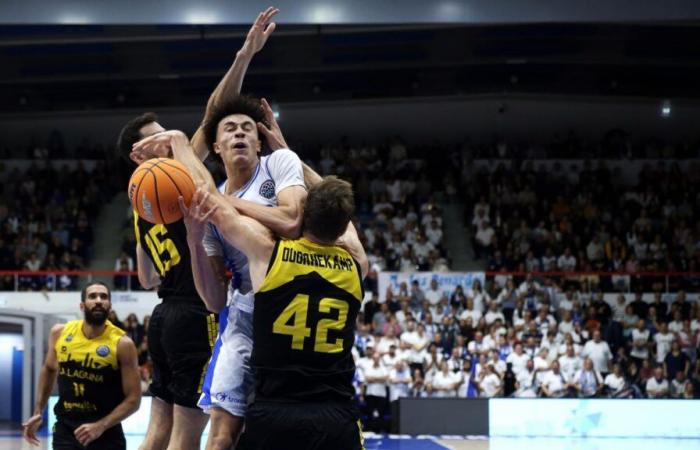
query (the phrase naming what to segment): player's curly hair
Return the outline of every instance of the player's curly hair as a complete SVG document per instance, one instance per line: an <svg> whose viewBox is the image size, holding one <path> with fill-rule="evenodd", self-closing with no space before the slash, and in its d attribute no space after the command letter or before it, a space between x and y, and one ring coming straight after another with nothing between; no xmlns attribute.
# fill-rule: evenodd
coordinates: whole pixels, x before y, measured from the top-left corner
<svg viewBox="0 0 700 450"><path fill-rule="evenodd" d="M343 235L350 221L355 209L354 195L351 184L334 176L326 176L322 182L310 188L305 202L303 216L303 229L319 239L329 243L335 242L339 237Z"/></svg>
<svg viewBox="0 0 700 450"><path fill-rule="evenodd" d="M131 152L133 144L141 140L143 137L140 132L140 129L146 125L158 121L158 116L153 112L146 112L130 120L121 130L116 145L118 156L122 157L128 160Z"/></svg>
<svg viewBox="0 0 700 450"><path fill-rule="evenodd" d="M217 129L219 124L225 117L235 114L241 114L249 116L256 123L260 122L268 126L260 100L256 98L244 95L239 95L220 103L214 106L212 112L207 120L202 125L205 140L208 148L213 149L213 145L216 141ZM264 141L264 136L260 135L260 140Z"/></svg>

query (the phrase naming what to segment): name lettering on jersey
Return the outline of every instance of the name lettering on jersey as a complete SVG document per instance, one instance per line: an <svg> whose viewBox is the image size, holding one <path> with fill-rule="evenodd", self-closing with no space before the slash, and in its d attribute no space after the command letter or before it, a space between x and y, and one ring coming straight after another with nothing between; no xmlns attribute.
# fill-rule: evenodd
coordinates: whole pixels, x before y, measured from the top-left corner
<svg viewBox="0 0 700 450"><path fill-rule="evenodd" d="M97 406L90 402L86 401L78 402L74 402L64 401L63 404L65 411L77 411L88 412L92 411L93 412L98 410Z"/></svg>
<svg viewBox="0 0 700 450"><path fill-rule="evenodd" d="M64 376L70 378L74 378L91 381L91 382L100 383L104 382L104 375L92 373L85 370L81 370L68 368L62 366L60 369L59 375Z"/></svg>
<svg viewBox="0 0 700 450"><path fill-rule="evenodd" d="M303 252L289 248L283 248L282 261L314 267L326 268L335 270L352 271L354 266L353 258L346 258L335 255L334 256Z"/></svg>

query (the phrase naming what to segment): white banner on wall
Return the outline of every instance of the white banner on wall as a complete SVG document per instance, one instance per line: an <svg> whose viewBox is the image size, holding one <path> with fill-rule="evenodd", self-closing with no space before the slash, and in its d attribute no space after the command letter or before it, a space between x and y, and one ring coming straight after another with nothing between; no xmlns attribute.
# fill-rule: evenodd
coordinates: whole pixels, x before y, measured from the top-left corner
<svg viewBox="0 0 700 450"><path fill-rule="evenodd" d="M641 438L645 437L692 438L700 438L699 402L691 400L648 400L592 399L588 400L570 399L491 399L489 403L489 435L504 437L618 437Z"/></svg>
<svg viewBox="0 0 700 450"><path fill-rule="evenodd" d="M479 280L484 287L485 279L485 272L380 272L378 279L378 286L379 300L384 301L387 288L390 287L394 293L398 292L401 283L405 282L409 290L413 281L418 281L420 287L424 292L429 288L431 280L435 279L439 282L440 289L448 295L452 293L459 284L467 291L472 287L474 280Z"/></svg>
<svg viewBox="0 0 700 450"><path fill-rule="evenodd" d="M79 305L81 300L79 291L72 292L0 292L0 308L9 308L59 316L67 320L82 318ZM139 292L112 292L112 308L117 314L118 318L123 320L128 314L135 313L141 322L144 316L152 314L153 308L161 301L155 292Z"/></svg>

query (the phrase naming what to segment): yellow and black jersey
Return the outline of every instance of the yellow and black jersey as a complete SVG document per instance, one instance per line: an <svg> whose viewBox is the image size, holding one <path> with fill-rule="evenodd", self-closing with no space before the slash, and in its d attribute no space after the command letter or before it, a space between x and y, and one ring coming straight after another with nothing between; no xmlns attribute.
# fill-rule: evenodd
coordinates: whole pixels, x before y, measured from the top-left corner
<svg viewBox="0 0 700 450"><path fill-rule="evenodd" d="M201 302L196 290L193 277L189 249L187 242L187 232L183 219L167 225L150 223L140 218L134 210L134 228L136 239L149 257L160 276L161 283L158 289L158 296L166 300L169 298L190 299L194 302Z"/></svg>
<svg viewBox="0 0 700 450"><path fill-rule="evenodd" d="M111 412L124 398L117 349L118 341L126 333L106 320L106 330L98 337L89 340L82 332L83 320L79 320L66 323L55 345L58 361L58 379L59 399L54 411L59 421L73 427L102 418Z"/></svg>
<svg viewBox="0 0 700 450"><path fill-rule="evenodd" d="M354 341L355 322L363 297L361 273L358 263L341 247L317 245L303 238L296 240L279 240L276 244L265 279L255 295L253 348L251 362L256 374L256 399L312 401L335 399L350 399L354 392L352 382L355 366L351 352Z"/></svg>

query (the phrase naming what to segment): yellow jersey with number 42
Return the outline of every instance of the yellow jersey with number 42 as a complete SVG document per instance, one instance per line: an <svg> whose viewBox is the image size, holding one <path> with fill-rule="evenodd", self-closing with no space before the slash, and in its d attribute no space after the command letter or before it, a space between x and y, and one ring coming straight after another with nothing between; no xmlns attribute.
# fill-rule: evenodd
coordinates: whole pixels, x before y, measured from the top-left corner
<svg viewBox="0 0 700 450"><path fill-rule="evenodd" d="M348 400L355 394L352 384L355 366L351 352L354 341L355 323L363 298L361 272L358 264L345 249L335 246L322 246L303 238L296 240L278 240L275 246L265 279L255 295L253 348L251 362L256 378L256 400L309 401Z"/></svg>

